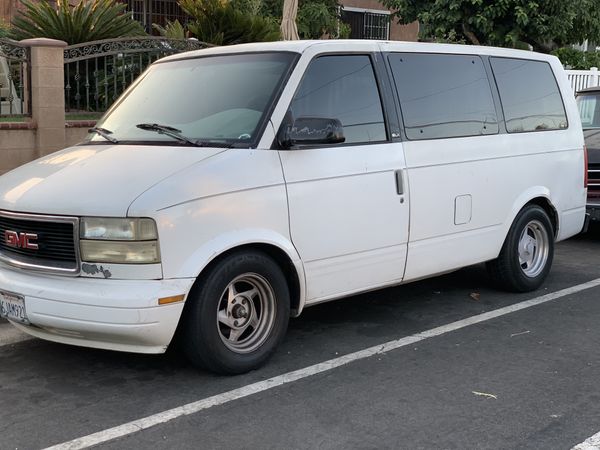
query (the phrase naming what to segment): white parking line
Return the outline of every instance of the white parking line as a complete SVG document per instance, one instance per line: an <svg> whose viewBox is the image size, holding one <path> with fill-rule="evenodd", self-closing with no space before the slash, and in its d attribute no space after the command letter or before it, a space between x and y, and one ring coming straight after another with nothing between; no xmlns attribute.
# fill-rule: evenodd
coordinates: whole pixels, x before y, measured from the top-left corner
<svg viewBox="0 0 600 450"><path fill-rule="evenodd" d="M0 322L0 347L17 343L23 341L33 339L32 337L18 330L10 324L6 322Z"/></svg>
<svg viewBox="0 0 600 450"><path fill-rule="evenodd" d="M600 432L599 432L585 440L585 441L577 445L570 450L600 450Z"/></svg>
<svg viewBox="0 0 600 450"><path fill-rule="evenodd" d="M356 361L404 347L426 339L438 336L511 313L538 305L588 289L600 286L600 278L594 280L516 304L474 316L396 340L391 341L307 367L258 382L162 412L70 441L47 448L46 450L68 450L83 449L129 435L172 420L258 393L340 367Z"/></svg>

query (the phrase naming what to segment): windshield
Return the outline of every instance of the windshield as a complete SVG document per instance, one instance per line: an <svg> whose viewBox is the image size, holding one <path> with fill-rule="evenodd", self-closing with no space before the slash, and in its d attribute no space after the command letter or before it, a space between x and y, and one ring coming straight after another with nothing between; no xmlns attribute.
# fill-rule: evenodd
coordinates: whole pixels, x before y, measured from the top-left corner
<svg viewBox="0 0 600 450"><path fill-rule="evenodd" d="M97 124L97 128L109 131L111 137L121 143L129 141L181 144L171 136L139 124L156 124L174 129L187 139L208 145L212 142L246 146L255 141L269 110L294 58L292 53L260 53L214 56L161 63L151 66L115 104ZM109 142L97 133L89 136L91 142Z"/></svg>
<svg viewBox="0 0 600 450"><path fill-rule="evenodd" d="M583 129L591 129L600 128L600 103L597 95L579 95L576 99L581 119Z"/></svg>

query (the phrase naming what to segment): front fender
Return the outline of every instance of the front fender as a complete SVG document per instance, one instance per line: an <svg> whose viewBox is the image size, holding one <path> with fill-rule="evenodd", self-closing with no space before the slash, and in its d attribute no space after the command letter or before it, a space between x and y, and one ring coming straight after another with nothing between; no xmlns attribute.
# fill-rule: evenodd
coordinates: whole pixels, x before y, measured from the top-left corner
<svg viewBox="0 0 600 450"><path fill-rule="evenodd" d="M206 242L189 255L182 263L180 270L176 278L198 277L206 267L218 257L226 252L243 246L260 244L272 246L280 250L286 254L296 271L300 289L298 310L294 313L299 314L304 308L306 287L304 267L302 262L294 246L286 237L271 230L265 229L243 229L226 232L215 238Z"/></svg>

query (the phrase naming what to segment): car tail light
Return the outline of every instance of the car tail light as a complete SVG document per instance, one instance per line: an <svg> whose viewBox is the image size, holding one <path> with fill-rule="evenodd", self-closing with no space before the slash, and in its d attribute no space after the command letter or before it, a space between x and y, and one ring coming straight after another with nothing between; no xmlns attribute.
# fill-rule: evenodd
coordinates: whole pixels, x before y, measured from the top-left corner
<svg viewBox="0 0 600 450"><path fill-rule="evenodd" d="M587 188L588 186L588 153L587 146L584 145L584 188Z"/></svg>

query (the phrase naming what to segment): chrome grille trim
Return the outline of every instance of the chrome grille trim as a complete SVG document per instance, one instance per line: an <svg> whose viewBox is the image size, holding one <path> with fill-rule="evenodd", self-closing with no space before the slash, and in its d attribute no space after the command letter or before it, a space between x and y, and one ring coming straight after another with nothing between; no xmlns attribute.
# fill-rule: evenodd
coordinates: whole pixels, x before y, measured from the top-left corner
<svg viewBox="0 0 600 450"><path fill-rule="evenodd" d="M24 269L51 274L56 274L74 276L80 275L80 261L81 263L79 244L79 218L70 216L61 216L38 214L22 213L0 210L0 216L9 219L34 221L35 222L66 223L72 224L73 230L73 244L75 256L75 265L63 263L57 261L52 264L45 262L39 261L34 257L10 255L0 251L0 261L12 266Z"/></svg>

